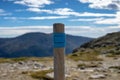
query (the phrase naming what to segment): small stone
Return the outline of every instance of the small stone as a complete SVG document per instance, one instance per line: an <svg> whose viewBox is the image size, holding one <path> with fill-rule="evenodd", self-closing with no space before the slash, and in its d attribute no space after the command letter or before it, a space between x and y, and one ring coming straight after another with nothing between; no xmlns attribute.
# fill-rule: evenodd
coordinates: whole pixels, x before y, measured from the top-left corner
<svg viewBox="0 0 120 80"><path fill-rule="evenodd" d="M93 79L103 79L107 77L103 74L96 74L94 75L90 75L90 77L88 78Z"/></svg>
<svg viewBox="0 0 120 80"><path fill-rule="evenodd" d="M81 69L78 71L83 72L94 72L94 69Z"/></svg>
<svg viewBox="0 0 120 80"><path fill-rule="evenodd" d="M54 78L54 73L53 72L51 73L46 74L48 77L53 78Z"/></svg>
<svg viewBox="0 0 120 80"><path fill-rule="evenodd" d="M3 77L7 76L7 73L3 73L3 74L0 75L3 76L5 76Z"/></svg>
<svg viewBox="0 0 120 80"><path fill-rule="evenodd" d="M116 73L120 73L120 69L119 71Z"/></svg>
<svg viewBox="0 0 120 80"><path fill-rule="evenodd" d="M18 63L18 64L23 65L25 63L21 61L19 62Z"/></svg>

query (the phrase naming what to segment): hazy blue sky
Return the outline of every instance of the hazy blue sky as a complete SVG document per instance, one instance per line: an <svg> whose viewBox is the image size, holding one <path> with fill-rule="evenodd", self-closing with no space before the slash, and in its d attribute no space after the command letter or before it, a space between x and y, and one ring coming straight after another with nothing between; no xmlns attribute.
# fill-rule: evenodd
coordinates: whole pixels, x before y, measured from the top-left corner
<svg viewBox="0 0 120 80"><path fill-rule="evenodd" d="M107 33L118 31L120 30L120 0L0 0L0 37L12 37L16 36L29 32L38 32L51 33L52 31L52 27L53 23L64 23L66 27L66 33L74 35L84 36L93 37L97 37L105 35Z"/></svg>

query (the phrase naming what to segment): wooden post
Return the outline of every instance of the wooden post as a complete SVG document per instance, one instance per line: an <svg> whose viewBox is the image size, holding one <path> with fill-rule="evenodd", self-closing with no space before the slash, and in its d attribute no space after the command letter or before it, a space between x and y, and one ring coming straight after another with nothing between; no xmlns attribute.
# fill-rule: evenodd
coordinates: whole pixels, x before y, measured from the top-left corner
<svg viewBox="0 0 120 80"><path fill-rule="evenodd" d="M65 37L64 28L64 24L59 23L55 23L53 26L54 38L54 80L65 80L65 69L64 60L65 46Z"/></svg>

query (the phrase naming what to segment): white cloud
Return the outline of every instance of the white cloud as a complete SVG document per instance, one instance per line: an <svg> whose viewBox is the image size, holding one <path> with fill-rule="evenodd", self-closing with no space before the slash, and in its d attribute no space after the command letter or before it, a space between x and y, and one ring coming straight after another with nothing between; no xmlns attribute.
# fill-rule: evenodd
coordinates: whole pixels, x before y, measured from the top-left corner
<svg viewBox="0 0 120 80"><path fill-rule="evenodd" d="M85 19L87 18L83 18L79 19L73 19L69 21L96 21L104 19L102 18L94 18L90 19L92 18Z"/></svg>
<svg viewBox="0 0 120 80"><path fill-rule="evenodd" d="M68 16L41 16L43 17L38 16L36 17L4 17L4 19L15 20L21 20L19 19L23 20L21 19L26 20L44 20L49 19L47 20L52 19L59 19L68 18Z"/></svg>
<svg viewBox="0 0 120 80"><path fill-rule="evenodd" d="M114 14L110 14L98 13L93 13L85 12L78 15L81 16L93 16L97 17L106 16L111 17L116 15Z"/></svg>
<svg viewBox="0 0 120 80"><path fill-rule="evenodd" d="M80 13L76 12L69 8L57 8L59 9L55 9L53 12L53 14L62 15L71 15L78 16L79 14Z"/></svg>
<svg viewBox="0 0 120 80"><path fill-rule="evenodd" d="M120 1L118 0L77 0L83 3L90 3L89 6L91 8L104 9L111 9L120 10Z"/></svg>
<svg viewBox="0 0 120 80"><path fill-rule="evenodd" d="M114 26L104 27L100 27L86 26L68 26L70 27L66 28L66 33L73 35L83 36L92 37L96 38L97 37L103 36L108 33L120 31L120 26Z"/></svg>
<svg viewBox="0 0 120 80"><path fill-rule="evenodd" d="M111 29L120 29L120 26L110 26L112 27L108 27Z"/></svg>
<svg viewBox="0 0 120 80"><path fill-rule="evenodd" d="M53 0L8 0L6 1L11 1L15 4L18 4L28 6L28 10L27 8L26 11L38 12L36 13L40 12L38 13L43 12L50 13L52 11L50 10L42 9L41 11L41 7L42 8L46 6L46 5L50 5L54 3ZM24 9L18 9L20 10L15 10L18 12L24 11Z"/></svg>
<svg viewBox="0 0 120 80"><path fill-rule="evenodd" d="M2 9L0 9L0 13L3 13L5 11Z"/></svg>
<svg viewBox="0 0 120 80"><path fill-rule="evenodd" d="M45 12L51 14L66 15L79 15L79 13L73 11L72 9L68 8L60 8L52 10L43 9L35 8L29 8L26 10L34 12L40 12L38 13Z"/></svg>
<svg viewBox="0 0 120 80"><path fill-rule="evenodd" d="M28 6L29 7L45 7L43 6L53 4L53 1L49 0L18 0L14 1L15 4L19 4Z"/></svg>
<svg viewBox="0 0 120 80"><path fill-rule="evenodd" d="M27 11L36 12L41 12L39 8L28 8Z"/></svg>
<svg viewBox="0 0 120 80"><path fill-rule="evenodd" d="M100 24L116 24L120 25L120 11L115 14L115 18L104 19L96 21L95 23Z"/></svg>
<svg viewBox="0 0 120 80"><path fill-rule="evenodd" d="M36 20L40 20L53 19L59 19L68 18L68 16L48 16L44 17L31 17L27 19Z"/></svg>
<svg viewBox="0 0 120 80"><path fill-rule="evenodd" d="M28 8L27 11L35 12L40 13L44 12L47 13L52 13L52 10L43 9L35 8Z"/></svg>
<svg viewBox="0 0 120 80"><path fill-rule="evenodd" d="M10 14L12 13L9 13L2 9L0 9L0 16L12 15Z"/></svg>
<svg viewBox="0 0 120 80"><path fill-rule="evenodd" d="M111 17L116 15L114 14L110 14L98 13L94 13L86 12L82 13L76 12L73 10L69 8L59 8L52 10L43 9L35 8L30 8L26 10L29 11L40 13L45 12L43 13L53 14L65 16L80 16L78 17L83 16L89 16L87 17L91 16L96 17L106 16Z"/></svg>
<svg viewBox="0 0 120 80"><path fill-rule="evenodd" d="M26 33L33 32L41 32L48 33L52 33L52 27L50 26L23 26L19 27L0 27L0 34L1 32L0 37L15 37Z"/></svg>
<svg viewBox="0 0 120 80"><path fill-rule="evenodd" d="M17 17L5 17L2 19L8 19L13 20L17 20Z"/></svg>
<svg viewBox="0 0 120 80"><path fill-rule="evenodd" d="M120 26L116 26L102 27L85 26L65 26L65 32L68 34L80 36L95 37L99 37L105 35L107 33L115 32L120 30ZM31 32L39 32L48 33L52 33L53 31L53 30L52 26L21 26L17 27L0 27L0 34L1 32L0 37L16 37L16 36Z"/></svg>
<svg viewBox="0 0 120 80"><path fill-rule="evenodd" d="M0 9L0 16L5 14L3 13L6 12L2 9Z"/></svg>

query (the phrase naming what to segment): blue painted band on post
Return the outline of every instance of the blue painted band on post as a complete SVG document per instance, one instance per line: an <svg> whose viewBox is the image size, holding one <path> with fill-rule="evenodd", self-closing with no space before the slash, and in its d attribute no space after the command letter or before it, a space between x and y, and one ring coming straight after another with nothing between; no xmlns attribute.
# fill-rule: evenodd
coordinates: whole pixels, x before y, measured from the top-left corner
<svg viewBox="0 0 120 80"><path fill-rule="evenodd" d="M65 33L55 33L53 34L54 42L54 48L60 48L65 47L66 43L65 38L66 38Z"/></svg>

